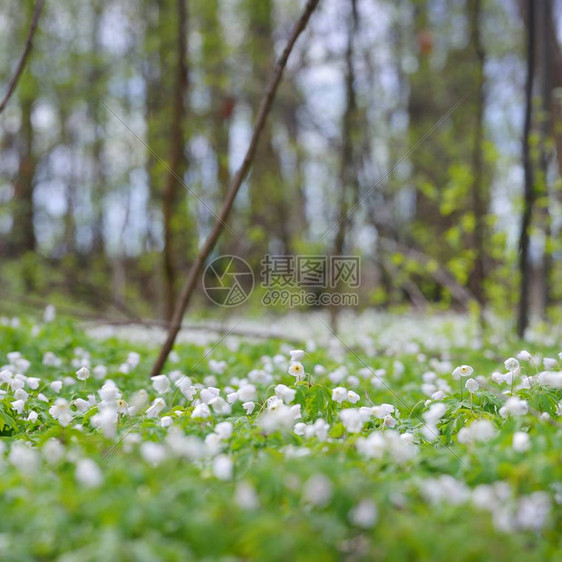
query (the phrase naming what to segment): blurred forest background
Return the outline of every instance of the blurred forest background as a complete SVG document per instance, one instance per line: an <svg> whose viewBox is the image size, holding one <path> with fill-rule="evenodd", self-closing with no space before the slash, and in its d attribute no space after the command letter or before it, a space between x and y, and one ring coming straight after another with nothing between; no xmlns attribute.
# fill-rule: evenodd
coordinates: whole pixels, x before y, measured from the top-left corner
<svg viewBox="0 0 562 562"><path fill-rule="evenodd" d="M525 329L529 307L541 318L554 317L562 299L562 194L559 177L562 166L562 95L561 6L552 0L323 0L292 54L247 181L237 199L229 225L213 255L228 253L243 257L258 269L263 254L354 254L362 256L361 307L482 309L515 317L519 306L520 334ZM303 3L292 0L46 0L27 63L15 92L0 115L0 295L3 314L20 305L41 306L48 302L87 313L169 319L179 289L205 235L209 232L233 172L240 165L268 76ZM25 46L35 5L31 0L5 0L0 3L0 94L7 88ZM199 310L210 304L199 296Z"/></svg>

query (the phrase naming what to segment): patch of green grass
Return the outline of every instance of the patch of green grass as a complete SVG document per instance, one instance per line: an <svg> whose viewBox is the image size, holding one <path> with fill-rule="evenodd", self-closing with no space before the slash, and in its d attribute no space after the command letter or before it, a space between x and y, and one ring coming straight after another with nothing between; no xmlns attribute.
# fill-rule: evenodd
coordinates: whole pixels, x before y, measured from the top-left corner
<svg viewBox="0 0 562 562"><path fill-rule="evenodd" d="M562 447L559 410L562 392L533 380L529 388L517 388L526 376L537 372L523 363L514 393L530 407L526 414L500 416L511 386L494 384L489 378L516 349L486 350L447 348L438 353L423 348L402 354L381 351L372 356L359 349L342 354L340 349L317 347L302 359L307 377L298 383L288 372L290 348L277 340L257 344L177 345L177 362L167 365L170 389L157 393L148 374L157 349L116 340L93 340L67 319L36 326L24 318L19 327L0 326L0 364L5 364L0 403L0 471L0 559L5 560L147 560L303 560L555 560L561 557ZM480 389L472 395L450 373L459 364L469 364L480 381ZM208 387L216 387L223 402L210 404L210 416L198 420L191 416ZM494 431L485 439L459 440L459 431L485 419ZM424 430L432 403L443 403L445 411L434 423L435 436ZM332 389L340 385L360 396L357 403L333 401ZM529 450L513 450L514 432L529 434ZM363 417L359 432L354 430L341 411L350 410ZM145 410L159 398L165 403L155 417L148 417ZM287 404L273 398L280 383L289 389ZM444 389L444 397L430 400L426 384ZM119 396L102 400L100 388L110 389L113 380ZM392 415L376 416L381 403L395 406ZM324 437L313 425L320 417L330 426ZM212 372L209 360L226 361L224 372ZM192 379L183 392L174 383L181 374ZM555 357L558 350L533 348L531 353ZM61 364L44 365L46 352L53 352ZM248 384L254 385L256 395L235 400L227 395L251 393ZM90 375L84 382L75 375L82 363ZM129 357L129 373L122 372L131 351L140 354L139 363ZM108 372L96 379L95 366L104 365ZM56 403L70 418L57 417ZM255 402L251 414L242 403ZM32 389L29 377L41 379ZM60 392L50 384L62 380ZM148 401L140 407L143 389ZM79 409L77 399L90 401ZM16 400L25 402L18 414Z"/></svg>

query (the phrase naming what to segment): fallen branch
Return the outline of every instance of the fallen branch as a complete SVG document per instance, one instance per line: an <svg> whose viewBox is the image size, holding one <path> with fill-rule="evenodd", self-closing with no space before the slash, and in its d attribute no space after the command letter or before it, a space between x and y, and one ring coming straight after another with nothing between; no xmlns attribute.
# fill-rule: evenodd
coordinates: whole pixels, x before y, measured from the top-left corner
<svg viewBox="0 0 562 562"><path fill-rule="evenodd" d="M421 310L426 309L429 303L420 288L410 279L406 279L401 282L400 288L403 289L410 299L414 308ZM386 263L383 259L375 259L375 262L379 264L382 269L386 270L389 275L395 280L399 278L398 272L398 268L390 263Z"/></svg>
<svg viewBox="0 0 562 562"><path fill-rule="evenodd" d="M109 316L105 316L63 305L56 304L57 313L80 321L87 325L128 326L140 326L149 328L153 327L165 329L169 329L170 324L164 320L137 317L133 318L117 318ZM182 330L191 331L211 332L221 335L231 334L230 335L244 338L265 339L276 339L299 346L303 346L303 340L279 332L264 330L256 330L240 328L233 328L220 324L182 324ZM0 298L0 311L4 310L2 305L15 306L26 306L31 309L35 310L39 309L43 310L50 302L43 299L22 295L15 298L14 294L10 293L9 300L4 301ZM0 288L0 296L7 291Z"/></svg>
<svg viewBox="0 0 562 562"><path fill-rule="evenodd" d="M8 86L8 88L3 98L0 102L0 113L3 111L6 105L16 88L24 69L30 52L32 47L32 43L42 9L45 0L38 0L33 15L24 51L13 76Z"/></svg>
<svg viewBox="0 0 562 562"><path fill-rule="evenodd" d="M225 223L229 216L235 199L243 182L251 167L262 131L269 113L290 54L296 41L305 28L319 0L309 0L300 18L293 29L283 53L277 62L263 97L261 101L249 146L242 164L231 181L228 191L217 221L204 243L190 270L172 318L167 338L151 371L151 376L155 376L160 373L174 344L177 335L181 328L182 320L190 300L194 292L201 271L206 260L214 248L223 230Z"/></svg>
<svg viewBox="0 0 562 562"><path fill-rule="evenodd" d="M446 268L441 265L436 263L434 259L420 251L409 247L404 244L394 240L386 238L380 238L380 247L385 251L391 253L398 253L424 266L428 266L430 262L436 264L435 268L428 269L427 273L432 276L437 283L448 289L454 299L466 309L471 302L476 300L473 294L466 288L461 285Z"/></svg>
<svg viewBox="0 0 562 562"><path fill-rule="evenodd" d="M182 330L198 332L196 331L215 333L221 335L230 335L244 338L265 339L275 339L296 345L302 345L304 340L288 336L279 332L238 328L230 328L225 325L203 324L183 324L181 328ZM125 326L136 325L146 327L157 327L169 329L170 325L168 322L161 320L143 320L115 319L99 317L88 320L88 323L96 325L119 326Z"/></svg>

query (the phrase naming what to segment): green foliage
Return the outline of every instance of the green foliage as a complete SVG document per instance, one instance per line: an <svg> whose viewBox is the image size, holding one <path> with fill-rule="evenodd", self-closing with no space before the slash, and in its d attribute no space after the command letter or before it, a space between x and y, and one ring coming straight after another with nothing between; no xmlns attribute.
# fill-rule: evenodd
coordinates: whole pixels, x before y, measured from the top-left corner
<svg viewBox="0 0 562 562"><path fill-rule="evenodd" d="M48 412L56 396L72 400L98 391L103 381L94 378L65 385L58 396L49 387L50 381L74 375L77 346L88 352L93 365L103 364L126 400L143 387L154 397L147 374L155 350L113 339L99 341L89 338L74 324L63 319L35 328L25 320L20 327L1 326L0 363L7 363L7 352L18 351L32 363L26 374L42 379L37 391L30 390L23 416L13 410L10 388L0 402L0 434L7 449L23 439L43 451L46 444L57 438L65 450L63 457L30 473L17 469L7 453L3 456L0 507L9 517L0 518L2 560L58 559L63 560L318 560L449 560L453 552L456 560L522 559L529 560L554 560L562 553L559 535L561 509L553 502L549 521L540 532L497 530L489 513L466 503L428 503L423 493L430 480L449 474L471 488L500 480L510 485L516 495L551 490L551 485L561 481L558 416L561 392L536 385L519 392L533 410L527 416L502 418L498 413L505 400L492 388L482 388L471 397L465 390L461 399L458 383L446 372L439 376L452 386L444 401L446 412L438 425L440 438L430 443L419 436L427 397L420 389L423 373L434 367L439 354L423 348L366 355L360 349L336 359L323 347L308 353L303 362L308 373L317 363L324 366L328 374L311 374L297 384L283 369L274 368L275 383L258 387L255 412L247 417L239 402L234 404L231 415L192 420L193 406L174 389L164 397L167 405L161 416L172 416L173 426L192 438L204 439L219 421L229 420L234 430L222 447L235 463L233 480L214 477L209 462L169 456L153 467L126 436L136 434L142 442L165 443L169 429L144 416L120 416L117 438L107 438L92 424L97 407L74 413L72 423L64 428ZM372 418L360 435L350 434L340 419L340 409L373 404L394 404L398 431L414 433L419 454L399 465L391 456L363 459L356 447L358 439L375 431L389 431L379 419ZM220 343L203 362L204 347L185 343L177 347L179 362L172 366L199 383L209 375L208 358L227 361L225 374L215 374L218 387L223 388L234 377L243 378L267 356L271 357L283 350L277 341L242 345L234 351ZM330 424L328 441L278 431L262 432L258 421L277 382L294 388L304 423L311 424L320 417ZM361 402L341 405L332 400L330 373L343 364L352 375L368 368L357 389ZM446 351L453 364L468 363L486 378L510 352L494 349L494 356L472 349L451 347ZM488 442L460 444L459 431L476 420L491 420L498 433ZM329 479L333 490L327 504L313 505L302 498L310 478L320 473ZM104 481L92 489L76 480L76 461L90 457L99 465ZM362 528L350 521L350 512L364 499L375 501L379 518L373 527ZM514 431L528 431L532 447L527 453L516 453L511 446ZM118 368L132 350L141 356L139 366L126 375ZM260 507L242 506L240 485L253 489ZM59 367L44 365L41 358L50 350L63 361ZM384 385L373 386L370 380L376 370L385 369ZM26 421L25 414L32 409L39 414L36 422ZM536 417L546 411L556 423L550 424ZM37 392L45 393L50 403L39 401ZM556 350L543 348L544 354L554 356ZM288 454L291 448L306 456Z"/></svg>

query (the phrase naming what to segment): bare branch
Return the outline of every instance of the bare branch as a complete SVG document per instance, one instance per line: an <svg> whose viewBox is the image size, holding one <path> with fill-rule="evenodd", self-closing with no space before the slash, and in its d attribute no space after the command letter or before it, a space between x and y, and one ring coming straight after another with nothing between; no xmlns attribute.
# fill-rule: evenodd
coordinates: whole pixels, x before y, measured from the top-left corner
<svg viewBox="0 0 562 562"><path fill-rule="evenodd" d="M32 42L43 6L45 0L38 0L33 15L24 51L13 76L8 86L8 88L0 104L0 113L3 111L6 105L16 88L24 69L32 47Z"/></svg>
<svg viewBox="0 0 562 562"><path fill-rule="evenodd" d="M383 250L391 253L396 252L403 255L408 259L411 259L423 266L429 266L431 263L434 267L428 268L427 271L434 279L439 284L448 289L454 299L460 304L466 308L469 306L470 302L476 300L474 295L466 288L461 285L446 268L436 262L434 259L420 251L409 247L397 241L386 238L380 238L380 245Z"/></svg>
<svg viewBox="0 0 562 562"><path fill-rule="evenodd" d="M61 315L79 320L87 327L92 326L140 326L148 328L156 328L169 329L170 324L164 320L141 318L136 315L125 318L118 318L88 311L57 303L56 308ZM221 335L229 334L237 337L253 339L276 339L299 346L303 345L303 340L285 333L275 330L270 327L260 329L231 327L218 323L212 324L202 323L182 324L182 331L214 333ZM44 309L51 301L21 293L15 293L0 287L0 310L4 311L13 309L16 313L22 306L32 309ZM124 310L124 314L130 314Z"/></svg>
<svg viewBox="0 0 562 562"><path fill-rule="evenodd" d="M183 324L180 330L190 332L199 332L212 333L220 335L230 335L244 338L261 340L276 339L296 345L303 345L303 340L278 331L272 330L267 328L261 329L229 327L228 325L214 324ZM169 328L170 324L166 321L151 319L143 320L121 319L115 319L98 316L86 319L86 325L119 327L126 326L140 326L148 328Z"/></svg>
<svg viewBox="0 0 562 562"><path fill-rule="evenodd" d="M296 24L290 36L283 52L276 64L260 104L250 143L242 164L232 179L217 222L208 236L190 270L172 318L167 338L152 369L151 376L155 376L160 373L173 346L178 333L181 328L183 316L195 289L199 275L207 258L215 246L222 232L225 222L228 218L237 194L245 178L251 167L262 131L274 100L276 92L291 52L298 38L305 28L320 0L308 0L302 15Z"/></svg>

